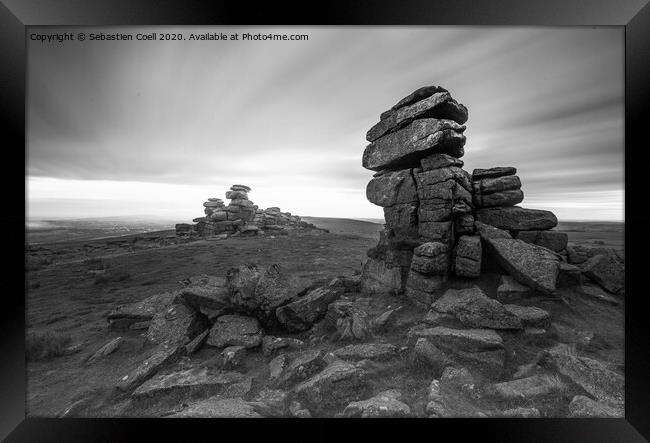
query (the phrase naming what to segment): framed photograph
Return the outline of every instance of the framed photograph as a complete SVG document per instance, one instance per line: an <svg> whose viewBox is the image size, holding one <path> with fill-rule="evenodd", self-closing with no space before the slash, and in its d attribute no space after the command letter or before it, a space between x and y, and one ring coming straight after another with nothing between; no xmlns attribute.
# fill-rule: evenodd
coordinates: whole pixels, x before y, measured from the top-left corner
<svg viewBox="0 0 650 443"><path fill-rule="evenodd" d="M650 10L645 1L516 3L503 0L469 4L363 2L321 5L317 19L296 5L168 4L135 1L127 6L5 1L2 7L3 107L12 158L4 188L12 190L24 148L24 220L19 220L21 196L7 213L7 250L23 248L25 284L7 295L2 392L2 436L11 441L128 440L137 432L152 436L241 429L242 419L256 419L261 432L294 424L286 419L307 418L305 429L332 417L361 428L393 425L367 418L401 419L429 433L426 418L435 418L435 432L512 441L645 441L648 437L648 330L640 281L647 242L641 137L647 114ZM11 256L6 273L14 283L21 271Z"/></svg>

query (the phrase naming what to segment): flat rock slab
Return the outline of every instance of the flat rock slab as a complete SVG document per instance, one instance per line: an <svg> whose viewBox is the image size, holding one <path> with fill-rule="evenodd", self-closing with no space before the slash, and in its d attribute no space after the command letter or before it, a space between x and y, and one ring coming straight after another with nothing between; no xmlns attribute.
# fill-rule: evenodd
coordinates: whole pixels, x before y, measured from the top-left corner
<svg viewBox="0 0 650 443"><path fill-rule="evenodd" d="M419 88L410 94L403 98L395 105L388 110L381 114L380 119L382 120L390 116L397 110L405 106L407 106L424 99L429 97L435 93L444 92L448 92L448 90L442 87L434 85L430 85Z"/></svg>
<svg viewBox="0 0 650 443"><path fill-rule="evenodd" d="M289 387L307 379L322 370L327 364L323 358L324 352L317 350L309 350L307 351L302 351L289 354L282 354L271 361L269 365L270 369L270 378L274 386L279 387Z"/></svg>
<svg viewBox="0 0 650 443"><path fill-rule="evenodd" d="M444 295L431 305L432 310L444 314L449 314L453 315L465 325L472 328L509 329L520 329L523 327L521 318L505 308L501 303L494 299L487 297L477 286L465 289L450 289L446 291Z"/></svg>
<svg viewBox="0 0 650 443"><path fill-rule="evenodd" d="M559 272L560 259L552 252L544 248L515 239L496 238L487 240L488 250L507 271L518 281L542 293L549 294L555 291Z"/></svg>
<svg viewBox="0 0 650 443"><path fill-rule="evenodd" d="M603 402L599 402L582 395L576 395L569 405L569 417L576 418L590 418L594 417L603 418L624 418L624 409L621 405L617 406L613 406Z"/></svg>
<svg viewBox="0 0 650 443"><path fill-rule="evenodd" d="M198 278L190 285L181 290L179 297L185 303L189 306L196 308L219 309L229 306L229 298L228 291L224 278L209 276L201 276L204 278Z"/></svg>
<svg viewBox="0 0 650 443"><path fill-rule="evenodd" d="M257 319L250 317L235 315L225 315L219 317L211 329L208 337L206 343L211 346L219 347L234 346L243 346L247 348L252 348L258 346L262 343L263 331Z"/></svg>
<svg viewBox="0 0 650 443"><path fill-rule="evenodd" d="M435 153L444 153L460 158L464 153L463 149L466 139L462 133L466 127L451 120L440 120L432 118L427 118L415 121L406 127L386 135L368 145L363 153L362 164L364 168L376 171L384 169L401 169L416 166L420 159Z"/></svg>
<svg viewBox="0 0 650 443"><path fill-rule="evenodd" d="M199 393L203 395L208 395L221 394L230 386L234 384L248 382L250 385L250 378L238 372L224 371L214 371L208 368L202 367L172 373L157 375L141 385L131 394L135 398L152 397L162 395L167 395L173 393L181 393L189 396Z"/></svg>
<svg viewBox="0 0 650 443"><path fill-rule="evenodd" d="M382 417L406 417L411 415L410 407L399 400L402 396L400 392L396 390L390 390L382 392L375 396L367 400L352 402L343 410L343 415L345 417L377 418Z"/></svg>
<svg viewBox="0 0 650 443"><path fill-rule="evenodd" d="M483 169L474 169L472 175L473 180L478 180L488 178L494 178L512 175L516 174L517 170L515 167L493 167L495 168Z"/></svg>
<svg viewBox="0 0 650 443"><path fill-rule="evenodd" d="M523 306L512 304L503 305L506 310L520 319L524 328L548 328L550 325L550 314L546 311L540 308L532 306Z"/></svg>
<svg viewBox="0 0 650 443"><path fill-rule="evenodd" d="M134 388L141 384L156 373L163 366L174 361L182 351L183 347L179 344L172 344L164 343L157 346L149 356L135 369L130 373L122 377L117 387L122 391L126 391Z"/></svg>
<svg viewBox="0 0 650 443"><path fill-rule="evenodd" d="M366 135L366 139L371 142L376 140L386 134L394 131L405 126L419 118L428 117L439 119L448 119L461 124L467 121L468 116L466 107L456 102L447 91L443 92L437 92L410 105L401 107L394 112L382 119L369 130Z"/></svg>
<svg viewBox="0 0 650 443"><path fill-rule="evenodd" d="M556 377L545 375L533 375L533 376L495 384L491 386L488 390L493 396L501 400L511 402L518 401L523 402L532 401L544 397L561 394L566 386Z"/></svg>
<svg viewBox="0 0 650 443"><path fill-rule="evenodd" d="M319 411L334 407L340 407L367 397L370 390L366 372L361 368L353 364L341 361L335 361L327 366L324 370L295 387L293 393L300 402L308 406L310 410Z"/></svg>
<svg viewBox="0 0 650 443"><path fill-rule="evenodd" d="M398 356L398 350L396 346L388 343L373 343L371 344L364 344L350 345L337 349L333 353L334 355L344 360L356 361L366 359L379 361L392 359Z"/></svg>
<svg viewBox="0 0 650 443"><path fill-rule="evenodd" d="M440 326L433 328L412 328L407 335L417 338L426 338L438 347L449 349L457 349L470 352L478 352L488 350L503 349L503 341L500 335L491 329L456 329Z"/></svg>
<svg viewBox="0 0 650 443"><path fill-rule="evenodd" d="M111 340L102 346L85 361L89 364L91 364L100 359L116 351L123 342L124 341L122 337L118 337Z"/></svg>
<svg viewBox="0 0 650 443"><path fill-rule="evenodd" d="M624 380L623 376L609 369L604 363L590 358L573 355L569 352L566 346L559 345L554 348L543 352L540 357L540 364L556 370L561 374L568 378L581 387L588 393L597 399L601 401L620 404L624 404Z"/></svg>
<svg viewBox="0 0 650 443"><path fill-rule="evenodd" d="M545 230L554 228L557 224L557 217L550 211L523 208L516 206L509 207L505 207L483 208L476 211L476 219L481 222L488 224L497 228L512 231Z"/></svg>
<svg viewBox="0 0 650 443"><path fill-rule="evenodd" d="M327 311L329 304L338 299L341 295L341 291L334 288L321 287L313 290L294 301L276 309L276 316L280 323L286 327L289 331L303 331L308 329L316 322L323 318Z"/></svg>
<svg viewBox="0 0 650 443"><path fill-rule="evenodd" d="M110 313L107 317L109 321L123 319L129 319L134 321L132 322L151 320L156 313L165 309L170 305L171 305L177 295L175 292L165 292L150 296L141 301L132 304L120 306Z"/></svg>
<svg viewBox="0 0 650 443"><path fill-rule="evenodd" d="M185 410L169 416L173 418L186 418L190 417L201 418L262 418L262 415L256 412L253 404L240 398L230 398L226 399L216 396L189 405Z"/></svg>
<svg viewBox="0 0 650 443"><path fill-rule="evenodd" d="M154 343L172 342L185 344L207 329L209 325L207 318L195 310L182 304L173 304L164 310L158 312L154 315L147 333L147 338Z"/></svg>

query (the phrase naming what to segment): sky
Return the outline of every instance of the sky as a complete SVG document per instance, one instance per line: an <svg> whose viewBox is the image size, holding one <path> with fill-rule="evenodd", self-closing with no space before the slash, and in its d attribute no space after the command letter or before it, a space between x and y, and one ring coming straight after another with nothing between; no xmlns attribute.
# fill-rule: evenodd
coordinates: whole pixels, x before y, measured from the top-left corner
<svg viewBox="0 0 650 443"><path fill-rule="evenodd" d="M244 184L253 188L248 197L262 208L276 206L297 215L354 218L383 218L382 208L367 202L364 190L373 173L360 166L367 130L379 120L379 115L415 89L427 85L441 85L469 109L464 160L466 169L516 166L525 197L520 206L554 211L560 220L623 220L624 185L623 28L501 27L171 27L160 28L124 27L118 28L30 28L30 32L45 34L68 32L132 34L134 41L83 41L45 42L28 40L28 75L26 199L29 219L144 215L186 222L203 215L202 203L209 197L223 198L231 184ZM151 32L181 33L243 33L308 34L308 41L136 41L135 34Z"/></svg>

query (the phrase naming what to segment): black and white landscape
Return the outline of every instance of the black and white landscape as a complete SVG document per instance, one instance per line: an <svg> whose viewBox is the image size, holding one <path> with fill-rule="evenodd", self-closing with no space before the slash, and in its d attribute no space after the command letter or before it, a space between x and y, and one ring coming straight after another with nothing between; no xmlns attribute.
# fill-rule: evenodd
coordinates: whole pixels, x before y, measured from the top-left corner
<svg viewBox="0 0 650 443"><path fill-rule="evenodd" d="M272 32L310 36L302 41L75 41L64 44L29 43L28 214L26 260L27 409L29 416L290 417L622 417L624 412L624 350L625 264L623 234L623 35L619 29L469 28L275 28ZM245 30L228 27L220 30L229 34ZM181 35L191 30L165 30Z"/></svg>

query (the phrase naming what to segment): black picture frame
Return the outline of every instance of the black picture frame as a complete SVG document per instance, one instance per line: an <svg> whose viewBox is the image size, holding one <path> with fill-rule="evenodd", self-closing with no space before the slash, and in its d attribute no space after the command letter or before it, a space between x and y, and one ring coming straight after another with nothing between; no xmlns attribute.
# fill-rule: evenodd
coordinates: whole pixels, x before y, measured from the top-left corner
<svg viewBox="0 0 650 443"><path fill-rule="evenodd" d="M650 9L647 0L502 0L482 1L472 0L362 1L310 3L272 1L253 5L249 2L123 0L110 2L95 0L69 0L54 2L31 0L3 0L0 6L0 110L3 116L5 165L2 178L5 203L0 223L3 231L4 276L12 285L4 287L0 313L0 437L12 441L116 441L146 438L226 438L225 428L249 437L251 431L283 438L341 437L345 432L341 427L318 420L304 422L297 433L296 421L268 420L250 422L214 420L58 419L25 418L25 394L26 382L24 357L25 301L18 278L22 274L20 254L24 257L26 238L19 235L25 228L25 187L21 197L18 174L21 158L25 161L26 28L39 25L254 25L268 24L299 25L446 25L499 26L617 26L625 28L625 150L626 340L625 353L626 408L625 419L456 419L431 422L420 420L394 424L387 421L348 421L344 423L380 432L396 431L401 438L416 438L416 430L437 439L448 433L455 439L467 437L503 441L577 441L600 442L644 441L650 438L650 355L648 343L649 331L643 280L650 218L644 210L647 194L643 156L650 90ZM294 436L281 429L290 427Z"/></svg>

